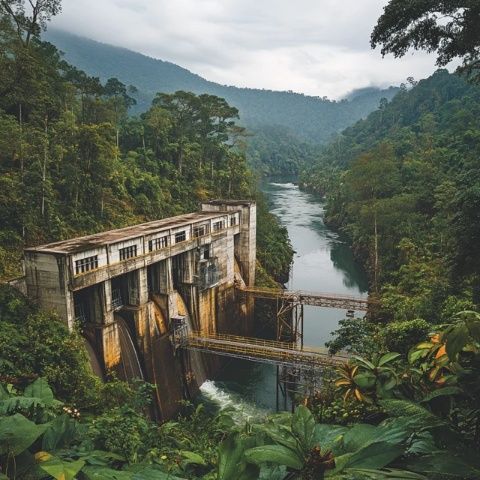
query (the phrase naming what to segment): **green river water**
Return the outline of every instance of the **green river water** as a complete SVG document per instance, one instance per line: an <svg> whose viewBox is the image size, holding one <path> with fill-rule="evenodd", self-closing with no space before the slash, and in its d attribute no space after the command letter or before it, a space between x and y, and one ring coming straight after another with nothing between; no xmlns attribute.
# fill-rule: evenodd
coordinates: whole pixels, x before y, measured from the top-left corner
<svg viewBox="0 0 480 480"><path fill-rule="evenodd" d="M355 261L348 245L335 233L325 226L323 221L324 207L322 200L315 196L302 191L292 182L280 182L265 183L263 189L269 201L271 211L276 215L287 229L295 252L294 259L287 288L293 290L303 290L359 296L366 296L367 288L366 275ZM249 417L258 415L276 409L276 366L224 358L222 371L216 381L207 381L202 387L202 400L220 409L231 408L243 416ZM309 346L323 346L330 337L330 333L337 328L338 322L345 317L345 311L306 306L304 312L304 345Z"/></svg>

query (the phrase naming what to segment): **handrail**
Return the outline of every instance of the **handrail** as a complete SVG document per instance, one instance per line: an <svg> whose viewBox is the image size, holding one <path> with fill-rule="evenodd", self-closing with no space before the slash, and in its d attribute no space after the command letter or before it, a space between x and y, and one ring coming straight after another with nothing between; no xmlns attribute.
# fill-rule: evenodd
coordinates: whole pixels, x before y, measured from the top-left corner
<svg viewBox="0 0 480 480"><path fill-rule="evenodd" d="M339 308L366 310L368 306L377 302L369 298L351 296L339 294L306 291L302 290L288 290L269 288L241 286L236 285L236 288L240 291L258 298L271 299L275 299L279 298L308 305L312 305Z"/></svg>
<svg viewBox="0 0 480 480"><path fill-rule="evenodd" d="M236 335L191 331L177 338L178 347L190 350L198 350L207 353L211 353L250 360L281 364L293 365L300 368L322 368L326 366L339 365L347 362L349 357L345 354L331 355L327 351L309 348L302 348L294 343L246 337Z"/></svg>

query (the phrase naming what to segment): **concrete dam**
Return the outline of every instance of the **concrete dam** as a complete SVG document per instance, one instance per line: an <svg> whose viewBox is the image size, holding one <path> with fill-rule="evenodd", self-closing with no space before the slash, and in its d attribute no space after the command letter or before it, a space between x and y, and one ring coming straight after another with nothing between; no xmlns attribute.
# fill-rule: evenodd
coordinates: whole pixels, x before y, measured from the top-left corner
<svg viewBox="0 0 480 480"><path fill-rule="evenodd" d="M156 385L155 417L162 420L174 417L181 399L194 397L207 376L218 368L221 358L185 349L177 349L173 339L176 325L207 335L248 335L252 332L254 298L244 294L241 290L254 286L256 255L256 204L251 201L211 201L201 205L199 212L187 214L87 236L25 249L25 282L27 295L45 309L55 310L72 330L77 324L83 334L92 365L97 374L104 377L111 371L126 382L138 377Z"/></svg>

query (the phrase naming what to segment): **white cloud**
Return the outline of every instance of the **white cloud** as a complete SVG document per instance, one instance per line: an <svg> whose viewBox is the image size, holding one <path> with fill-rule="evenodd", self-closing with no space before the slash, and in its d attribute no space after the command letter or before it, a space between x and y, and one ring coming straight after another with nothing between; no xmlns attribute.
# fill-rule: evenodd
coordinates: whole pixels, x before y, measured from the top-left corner
<svg viewBox="0 0 480 480"><path fill-rule="evenodd" d="M371 51L369 45L370 33L387 0L215 0L63 0L63 14L52 21L56 27L103 42L125 47L151 56L174 62L217 83L280 90L292 90L308 94L338 98L355 88L376 85L398 84L408 76L422 78L434 72L434 57L419 52L399 60L391 58L383 59L378 51Z"/></svg>

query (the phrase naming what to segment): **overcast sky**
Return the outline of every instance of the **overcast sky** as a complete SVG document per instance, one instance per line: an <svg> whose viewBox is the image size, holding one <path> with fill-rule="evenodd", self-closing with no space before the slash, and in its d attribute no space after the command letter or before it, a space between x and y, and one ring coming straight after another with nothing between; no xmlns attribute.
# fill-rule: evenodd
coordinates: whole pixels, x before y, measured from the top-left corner
<svg viewBox="0 0 480 480"><path fill-rule="evenodd" d="M210 80L223 84L280 90L289 90L338 99L353 89L372 85L385 86L402 83L409 75L419 79L427 76L435 70L434 57L417 52L402 59L382 58L378 50L370 51L369 40L371 31L387 0L63 0L63 11L52 23L56 27L103 42L123 47L178 64Z"/></svg>

